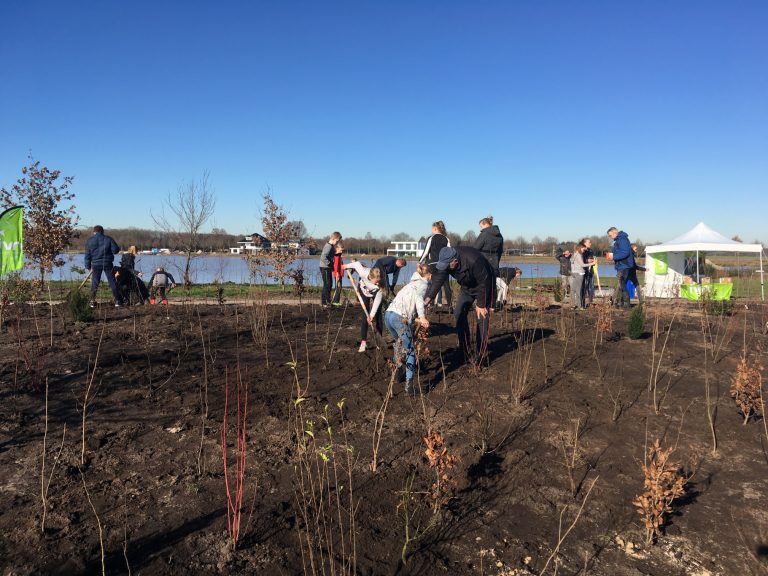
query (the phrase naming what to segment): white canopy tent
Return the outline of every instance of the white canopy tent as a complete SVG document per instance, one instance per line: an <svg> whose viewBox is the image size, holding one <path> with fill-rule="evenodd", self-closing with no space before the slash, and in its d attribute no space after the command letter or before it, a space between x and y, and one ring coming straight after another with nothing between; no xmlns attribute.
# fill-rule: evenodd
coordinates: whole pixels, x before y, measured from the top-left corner
<svg viewBox="0 0 768 576"><path fill-rule="evenodd" d="M697 226L683 235L662 244L646 247L645 296L671 298L680 296L680 289L686 275L694 276L699 282L701 277L700 264L700 253L713 252L738 253L756 253L760 255L760 270L761 296L764 301L764 286L762 252L762 244L745 244L727 238L700 222ZM695 267L686 274L686 260L695 254Z"/></svg>

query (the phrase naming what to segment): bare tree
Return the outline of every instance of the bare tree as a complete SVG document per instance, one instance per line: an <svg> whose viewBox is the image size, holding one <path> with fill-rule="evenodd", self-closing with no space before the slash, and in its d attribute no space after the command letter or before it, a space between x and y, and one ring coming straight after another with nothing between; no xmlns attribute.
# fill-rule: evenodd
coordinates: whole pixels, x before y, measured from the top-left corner
<svg viewBox="0 0 768 576"><path fill-rule="evenodd" d="M176 241L177 245L181 247L186 256L185 262L182 272L183 284L188 288L191 284L190 272L193 258L199 249L200 244L201 230L214 213L216 201L214 192L209 181L209 173L204 171L199 181L184 182L179 185L175 193L169 193L163 204L162 213L158 216L152 215L154 224Z"/></svg>
<svg viewBox="0 0 768 576"><path fill-rule="evenodd" d="M75 212L75 206L62 207L62 203L70 203L74 198L74 194L68 190L74 177L63 177L59 182L60 171L48 169L30 156L30 164L22 168L22 177L8 190L0 188L0 202L5 209L21 204L24 208L23 223L24 245L24 255L36 264L39 270L41 285L44 280L46 272L52 272L54 266L58 267L64 265L64 260L58 256L71 245L72 239L78 236L76 228L79 219Z"/></svg>
<svg viewBox="0 0 768 576"><path fill-rule="evenodd" d="M474 230L469 229L463 236L462 239L463 244L468 245L473 245L477 237L477 235Z"/></svg>
<svg viewBox="0 0 768 576"><path fill-rule="evenodd" d="M288 221L288 225L292 227L294 236L299 240L309 239L309 233L303 221L302 220Z"/></svg>

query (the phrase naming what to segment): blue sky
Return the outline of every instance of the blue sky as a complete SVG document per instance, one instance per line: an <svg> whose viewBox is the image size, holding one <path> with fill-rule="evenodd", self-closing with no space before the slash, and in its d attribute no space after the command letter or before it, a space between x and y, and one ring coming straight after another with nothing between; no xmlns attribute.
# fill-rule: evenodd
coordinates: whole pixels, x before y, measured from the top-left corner
<svg viewBox="0 0 768 576"><path fill-rule="evenodd" d="M443 218L449 230L462 234L491 213L505 236L576 238L617 226L645 242L670 240L702 221L725 235L768 242L768 2L452 1L327 2L63 1L9 0L0 4L0 187L12 185L31 150L36 159L75 178L78 210L85 225L150 227L164 195L207 170L218 198L215 225L235 234L259 230L260 195L266 189L318 238L336 229L347 235L428 234L431 221Z"/></svg>

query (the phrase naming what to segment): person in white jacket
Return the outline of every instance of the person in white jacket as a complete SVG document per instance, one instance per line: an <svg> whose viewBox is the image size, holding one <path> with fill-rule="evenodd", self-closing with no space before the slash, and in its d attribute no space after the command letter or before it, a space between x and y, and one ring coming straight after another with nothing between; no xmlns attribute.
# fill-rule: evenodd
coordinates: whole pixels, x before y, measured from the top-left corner
<svg viewBox="0 0 768 576"><path fill-rule="evenodd" d="M411 325L416 317L423 326L428 327L429 323L425 314L424 298L432 275L429 266L425 264L417 264L417 271L412 276L410 282L401 289L386 310L384 321L394 340L394 353L395 365L399 368L404 362L405 366L405 391L410 393L415 370L416 358Z"/></svg>
<svg viewBox="0 0 768 576"><path fill-rule="evenodd" d="M378 313L382 298L382 292L380 288L384 281L379 268L368 268L364 266L359 262L352 262L342 266L344 270L352 270L356 272L359 278L358 285L358 291L366 307L361 325L361 341L358 352L365 352L367 347L367 341L368 327L375 324L374 328L380 335L383 331L381 317Z"/></svg>

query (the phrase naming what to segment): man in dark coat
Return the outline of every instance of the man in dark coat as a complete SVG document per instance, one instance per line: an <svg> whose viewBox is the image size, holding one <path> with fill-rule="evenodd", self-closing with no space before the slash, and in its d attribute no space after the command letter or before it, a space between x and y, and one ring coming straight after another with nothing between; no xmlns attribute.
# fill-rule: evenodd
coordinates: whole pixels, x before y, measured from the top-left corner
<svg viewBox="0 0 768 576"><path fill-rule="evenodd" d="M96 295L101 279L102 272L106 274L106 277L113 295L116 307L122 306L123 304L113 272L114 255L120 251L119 247L113 238L104 234L103 226L97 225L93 227L93 234L87 241L85 247L85 267L91 271L91 308L96 306Z"/></svg>
<svg viewBox="0 0 768 576"><path fill-rule="evenodd" d="M612 252L607 254L608 258L614 262L614 266L617 274L617 293L614 298L614 306L625 308L630 308L630 301L627 287L630 271L634 271L635 265L634 256L628 236L624 231L619 231L616 227L612 227L607 231L607 235L613 240L613 247Z"/></svg>
<svg viewBox="0 0 768 576"><path fill-rule="evenodd" d="M386 287L390 293L393 293L399 276L400 270L402 267L406 266L407 262L405 259L392 256L386 256L376 260L374 263L373 268L379 268L381 272L381 276L383 280L382 285ZM391 275L391 282L389 279L389 275Z"/></svg>
<svg viewBox="0 0 768 576"><path fill-rule="evenodd" d="M424 302L428 305L438 293L443 284L452 276L462 288L456 303L454 313L459 346L467 358L471 358L473 354L469 347L470 335L468 317L472 304L476 304L477 327L476 338L476 363L480 363L487 353L490 319L490 308L494 303L495 283L495 274L488 260L475 247L461 246L457 248L445 247L440 250L439 258L436 264L437 273L433 275L431 284L425 296Z"/></svg>
<svg viewBox="0 0 768 576"><path fill-rule="evenodd" d="M493 217L489 216L480 220L479 224L481 231L474 243L474 248L480 251L489 262L496 275L499 276L499 265L501 257L503 253L503 244L504 240L501 234L498 226L493 224Z"/></svg>

